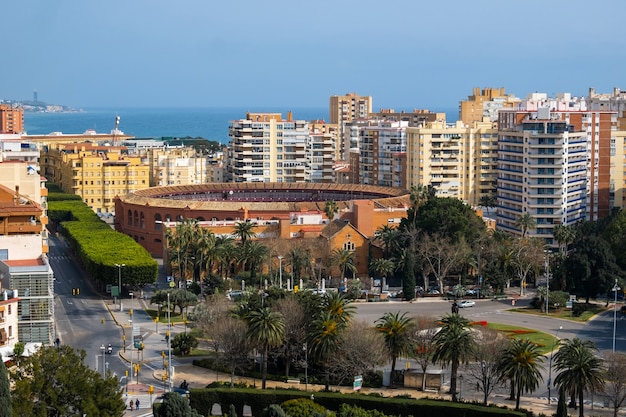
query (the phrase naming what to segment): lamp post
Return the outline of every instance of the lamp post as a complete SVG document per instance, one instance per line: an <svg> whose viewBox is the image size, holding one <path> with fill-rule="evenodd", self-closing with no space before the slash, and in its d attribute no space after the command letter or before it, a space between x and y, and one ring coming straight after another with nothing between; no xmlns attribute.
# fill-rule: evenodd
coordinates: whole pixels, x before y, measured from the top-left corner
<svg viewBox="0 0 626 417"><path fill-rule="evenodd" d="M118 269L118 296L120 304L120 311L122 311L122 305L121 296L122 292L121 287L121 268L127 266L124 264L118 264L116 263L115 265Z"/></svg>
<svg viewBox="0 0 626 417"><path fill-rule="evenodd" d="M168 367L167 371L168 381L168 387L171 392L172 385L172 369L171 346L171 340L172 338L171 331L170 300L170 294L168 291L167 295L168 309L168 334L171 335L167 338L168 350Z"/></svg>
<svg viewBox="0 0 626 417"><path fill-rule="evenodd" d="M617 292L622 289L618 286L618 282L616 278L615 283L615 284L612 290L614 293L614 310L613 331L613 335L612 352L615 353L616 337L616 322L617 300Z"/></svg>
<svg viewBox="0 0 626 417"><path fill-rule="evenodd" d="M305 355L305 391L308 391L308 347L306 341L303 346L303 348Z"/></svg>
<svg viewBox="0 0 626 417"><path fill-rule="evenodd" d="M279 288L282 289L282 259L285 258L281 255L278 256L279 262Z"/></svg>
<svg viewBox="0 0 626 417"><path fill-rule="evenodd" d="M102 361L102 377L105 378L105 351L106 349L103 343L100 348L101 349Z"/></svg>
<svg viewBox="0 0 626 417"><path fill-rule="evenodd" d="M549 363L549 374L547 383L548 393L548 404L551 404L551 381L552 363L554 352L555 346L558 340L558 336L561 329L562 331L562 326L559 326L558 330L557 330L555 338L553 342L550 358Z"/></svg>
<svg viewBox="0 0 626 417"><path fill-rule="evenodd" d="M550 278L549 273L549 251L545 251L545 266L546 286L546 305L545 303L546 314L550 313L549 312L549 282Z"/></svg>

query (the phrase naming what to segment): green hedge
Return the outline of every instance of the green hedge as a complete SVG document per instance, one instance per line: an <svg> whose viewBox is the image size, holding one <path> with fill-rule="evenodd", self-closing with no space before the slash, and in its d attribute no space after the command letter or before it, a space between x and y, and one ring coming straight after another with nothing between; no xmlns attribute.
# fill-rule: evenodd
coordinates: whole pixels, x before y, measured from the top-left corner
<svg viewBox="0 0 626 417"><path fill-rule="evenodd" d="M50 201L48 214L51 222L61 224L61 232L89 274L103 285L110 284L117 285L119 272L115 264L125 264L122 273L122 283L129 285L138 285L155 282L157 277L158 265L146 250L130 237L114 230L104 222L81 200L63 200L61 201Z"/></svg>
<svg viewBox="0 0 626 417"><path fill-rule="evenodd" d="M213 403L220 403L224 411L231 404L235 404L238 415L242 414L244 405L250 405L254 416L260 416L263 409L272 404L280 404L288 400L298 398L309 398L313 393L315 402L330 410L337 411L341 404L355 405L367 410L380 410L389 415L407 416L454 417L475 417L488 416L501 417L508 416L525 417L525 413L496 407L487 407L475 404L457 403L442 400L394 398L371 396L360 394L348 394L332 392L308 392L297 390L267 390L218 388L212 389L190 389L190 406L203 415L209 415Z"/></svg>

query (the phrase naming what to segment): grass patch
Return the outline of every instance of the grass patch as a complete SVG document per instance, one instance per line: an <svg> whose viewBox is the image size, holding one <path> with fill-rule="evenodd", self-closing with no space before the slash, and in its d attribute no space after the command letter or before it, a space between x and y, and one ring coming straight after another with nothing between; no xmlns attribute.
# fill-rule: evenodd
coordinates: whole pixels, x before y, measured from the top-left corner
<svg viewBox="0 0 626 417"><path fill-rule="evenodd" d="M573 309L561 308L558 309L550 308L548 316L578 322L587 322L596 315L603 312L607 309L604 304L590 303L587 310L584 311L577 317L572 314ZM546 314L539 309L528 307L523 307L521 308L516 308L508 310L519 313L538 315L545 316Z"/></svg>
<svg viewBox="0 0 626 417"><path fill-rule="evenodd" d="M551 351L557 339L553 336L549 334L531 329L516 326L489 322L488 327L504 333L509 337L513 339L527 339L538 346L541 353L545 355Z"/></svg>
<svg viewBox="0 0 626 417"><path fill-rule="evenodd" d="M184 325L184 317L178 312L170 312L170 320L172 324L180 323ZM159 324L162 325L162 324L167 325L168 319L167 311L162 309L159 318ZM158 310L152 309L145 309L145 311L151 318L154 321L157 316Z"/></svg>

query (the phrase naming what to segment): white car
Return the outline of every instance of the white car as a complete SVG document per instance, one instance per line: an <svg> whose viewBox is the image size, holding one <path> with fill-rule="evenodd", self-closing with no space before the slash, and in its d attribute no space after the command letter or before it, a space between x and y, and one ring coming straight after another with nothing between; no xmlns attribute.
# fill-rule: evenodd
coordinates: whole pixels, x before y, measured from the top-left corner
<svg viewBox="0 0 626 417"><path fill-rule="evenodd" d="M458 307L461 308L473 307L476 303L474 301L470 300L463 300L458 303Z"/></svg>

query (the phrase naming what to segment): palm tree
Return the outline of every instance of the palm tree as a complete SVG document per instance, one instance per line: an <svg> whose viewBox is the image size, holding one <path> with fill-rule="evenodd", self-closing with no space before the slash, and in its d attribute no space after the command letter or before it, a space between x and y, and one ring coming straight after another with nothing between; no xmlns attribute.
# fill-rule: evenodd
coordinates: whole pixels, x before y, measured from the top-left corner
<svg viewBox="0 0 626 417"><path fill-rule="evenodd" d="M384 246L383 251L383 256L385 259L389 259L391 253L401 246L398 241L400 236L400 232L398 228L392 227L388 225L384 225L376 230L376 235L378 239L382 242Z"/></svg>
<svg viewBox="0 0 626 417"><path fill-rule="evenodd" d="M328 200L326 202L323 210L326 215L328 219L332 221L337 213L339 212L339 207L337 203L333 200Z"/></svg>
<svg viewBox="0 0 626 417"><path fill-rule="evenodd" d="M564 256L566 256L568 251L568 245L574 242L576 235L574 228L569 226L565 226L561 224L557 224L554 228L553 232L554 238L557 242L559 246L560 253Z"/></svg>
<svg viewBox="0 0 626 417"><path fill-rule="evenodd" d="M233 262L236 258L237 252L240 250L233 245L233 239L230 237L220 236L216 236L216 259L218 263L218 271L219 275L223 278L227 278L230 273L231 267Z"/></svg>
<svg viewBox="0 0 626 417"><path fill-rule="evenodd" d="M338 292L330 292L324 297L321 305L323 310L324 311L329 313L330 317L342 326L345 326L353 317L356 311L355 307L350 300L349 300L342 294Z"/></svg>
<svg viewBox="0 0 626 417"><path fill-rule="evenodd" d="M267 369L267 365L269 349L279 346L282 342L284 337L284 324L283 317L280 313L272 311L269 307L266 307L250 312L247 317L248 323L248 336L251 341L262 349L262 389L266 389Z"/></svg>
<svg viewBox="0 0 626 417"><path fill-rule="evenodd" d="M498 366L498 372L501 376L501 379L509 379L511 382L511 389L516 401L516 410L519 410L519 406L521 394L532 391L538 387L539 382L543 380L541 373L543 367L542 365L544 358L539 351L539 347L528 339L517 339L512 342L509 348L505 350Z"/></svg>
<svg viewBox="0 0 626 417"><path fill-rule="evenodd" d="M249 267L250 275L250 279L252 283L256 282L256 273L259 267L269 256L269 249L264 245L256 241L247 241L243 246L240 255L240 260Z"/></svg>
<svg viewBox="0 0 626 417"><path fill-rule="evenodd" d="M473 357L475 349L475 341L470 328L470 323L468 319L458 314L451 314L445 316L441 321L442 328L433 338L434 351L433 356L433 363L439 362L444 366L451 365L450 388L453 401L457 401L457 389L456 391L458 369L460 364L469 362Z"/></svg>
<svg viewBox="0 0 626 417"><path fill-rule="evenodd" d="M242 221L236 223L233 231L233 235L240 240L243 246L249 239L253 239L257 235L254 231L256 224L252 222L248 221Z"/></svg>
<svg viewBox="0 0 626 417"><path fill-rule="evenodd" d="M526 235L527 231L536 227L536 220L532 217L530 213L523 213L517 220L515 224L515 226L521 229L522 233L522 237L523 239Z"/></svg>
<svg viewBox="0 0 626 417"><path fill-rule="evenodd" d="M311 253L301 247L294 246L289 253L288 257L291 262L291 265L293 273L293 278L294 284L299 281L302 275L302 270L304 269L306 274L306 270L311 268Z"/></svg>
<svg viewBox="0 0 626 417"><path fill-rule="evenodd" d="M370 264L370 271L374 273L374 274L383 278L388 278L389 275L395 271L396 267L394 263L391 259L373 259Z"/></svg>
<svg viewBox="0 0 626 417"><path fill-rule="evenodd" d="M355 264L354 256L354 252L347 249L341 248L342 249L336 248L331 254L331 263L334 265L339 267L340 271L340 278L342 283L344 279L346 271L347 270L353 273L353 274L357 272L357 268Z"/></svg>
<svg viewBox="0 0 626 417"><path fill-rule="evenodd" d="M558 373L555 379L555 384L561 387L573 398L578 398L579 406L579 416L583 417L584 413L584 409L583 397L585 392L594 393L602 389L604 385L602 361L596 354L597 350L594 343L589 340L585 341L575 338L571 340L567 339L561 340L561 347L558 352L554 355L555 369Z"/></svg>
<svg viewBox="0 0 626 417"><path fill-rule="evenodd" d="M322 311L317 319L312 322L312 329L310 333L310 339L308 343L315 360L325 368L326 372L326 377L325 390L328 391L330 383L330 374L329 365L331 357L335 354L340 347L345 326L338 322L334 316L328 311Z"/></svg>
<svg viewBox="0 0 626 417"><path fill-rule="evenodd" d="M411 335L411 331L414 326L414 323L411 317L407 317L406 312L401 315L399 312L393 313L387 312L380 318L376 320L376 330L383 334L386 349L391 360L391 364L392 386L393 384L393 377L397 358L403 355L409 354L412 350Z"/></svg>

